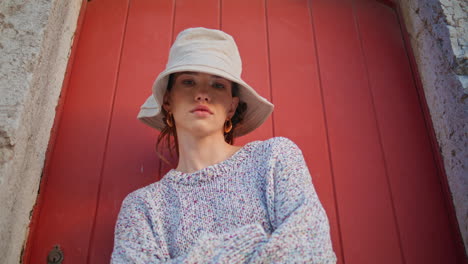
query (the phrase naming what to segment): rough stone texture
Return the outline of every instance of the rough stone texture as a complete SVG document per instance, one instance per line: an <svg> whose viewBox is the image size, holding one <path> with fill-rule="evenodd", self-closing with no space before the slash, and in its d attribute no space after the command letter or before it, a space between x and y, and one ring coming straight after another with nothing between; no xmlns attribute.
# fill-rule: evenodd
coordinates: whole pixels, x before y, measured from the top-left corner
<svg viewBox="0 0 468 264"><path fill-rule="evenodd" d="M458 1L448 0L440 0L441 6L446 18L446 22L451 40L451 45L453 53L453 62L452 68L457 75L464 89L465 94L468 94L468 22L468 1L456 0Z"/></svg>
<svg viewBox="0 0 468 264"><path fill-rule="evenodd" d="M401 8L410 39L429 108L445 169L465 247L465 251L468 252L468 141L468 96L466 92L467 82L467 57L468 53L467 39L468 35L467 20L467 0L401 0Z"/></svg>
<svg viewBox="0 0 468 264"><path fill-rule="evenodd" d="M464 75L468 74L467 62L468 50L468 27L468 14L467 16L468 8L468 2L462 1L441 0L440 2L444 13L446 18L447 27L448 27L450 36L452 41L451 42L452 49L455 57L456 69L457 74Z"/></svg>
<svg viewBox="0 0 468 264"><path fill-rule="evenodd" d="M23 244L27 235L31 211L36 200L46 150L55 115L55 109L60 93L81 4L81 0L66 1L56 0L1 0L0 5L0 202L0 258L2 263L19 263Z"/></svg>

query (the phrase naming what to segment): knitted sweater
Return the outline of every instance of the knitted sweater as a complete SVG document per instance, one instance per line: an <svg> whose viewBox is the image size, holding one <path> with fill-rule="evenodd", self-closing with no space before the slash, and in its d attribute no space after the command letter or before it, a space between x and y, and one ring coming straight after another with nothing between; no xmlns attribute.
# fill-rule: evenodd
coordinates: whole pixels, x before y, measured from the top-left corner
<svg viewBox="0 0 468 264"><path fill-rule="evenodd" d="M172 169L159 181L131 193L124 199L115 229L115 240L111 263L122 263L336 263L336 257L333 251L326 214L313 187L310 174L301 151L295 143L285 137L276 137L268 140L249 142L229 158L221 162L192 173L185 173Z"/></svg>

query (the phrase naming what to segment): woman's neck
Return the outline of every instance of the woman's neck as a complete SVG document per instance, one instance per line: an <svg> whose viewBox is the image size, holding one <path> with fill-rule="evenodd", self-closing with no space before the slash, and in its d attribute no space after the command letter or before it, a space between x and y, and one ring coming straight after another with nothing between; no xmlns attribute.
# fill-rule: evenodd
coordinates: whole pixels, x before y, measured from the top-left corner
<svg viewBox="0 0 468 264"><path fill-rule="evenodd" d="M241 148L240 146L234 146L226 143L222 134L213 135L202 137L195 137L191 135L178 135L179 155L179 161L176 170L187 173L191 173L223 161L232 156L235 152Z"/></svg>

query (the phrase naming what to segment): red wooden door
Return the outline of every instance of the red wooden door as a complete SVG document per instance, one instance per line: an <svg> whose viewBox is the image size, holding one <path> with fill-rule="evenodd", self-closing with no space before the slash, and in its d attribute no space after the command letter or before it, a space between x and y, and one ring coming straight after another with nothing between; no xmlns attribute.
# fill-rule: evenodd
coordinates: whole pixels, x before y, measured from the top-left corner
<svg viewBox="0 0 468 264"><path fill-rule="evenodd" d="M169 169L155 154L154 148L157 132L136 120L139 107L150 93L151 84L158 73L164 68L171 42L179 31L188 27L199 26L222 29L236 38L244 63L243 78L276 105L273 115L263 126L247 136L237 140L238 146L253 140L281 136L289 137L301 147L310 169L315 186L330 220L334 248L340 263L457 263L463 261L455 227L449 218L449 212L436 164L424 115L395 9L381 1L371 0L196 0L93 0L88 3L54 147L48 160L25 256L24 263L44 263L48 252L56 243L63 249L66 263L108 263L112 249L114 224L123 198L131 191L160 179Z"/></svg>

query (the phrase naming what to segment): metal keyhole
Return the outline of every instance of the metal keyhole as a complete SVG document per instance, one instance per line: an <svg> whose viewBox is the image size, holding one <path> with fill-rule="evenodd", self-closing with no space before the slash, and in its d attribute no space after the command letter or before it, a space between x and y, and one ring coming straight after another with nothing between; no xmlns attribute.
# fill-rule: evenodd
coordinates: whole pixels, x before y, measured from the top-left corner
<svg viewBox="0 0 468 264"><path fill-rule="evenodd" d="M59 246L60 245L55 245L53 249L49 252L47 259L47 264L61 264L64 258L63 253Z"/></svg>

